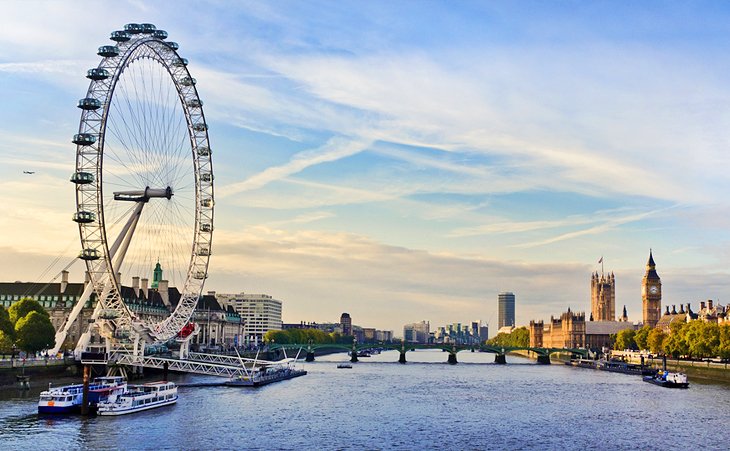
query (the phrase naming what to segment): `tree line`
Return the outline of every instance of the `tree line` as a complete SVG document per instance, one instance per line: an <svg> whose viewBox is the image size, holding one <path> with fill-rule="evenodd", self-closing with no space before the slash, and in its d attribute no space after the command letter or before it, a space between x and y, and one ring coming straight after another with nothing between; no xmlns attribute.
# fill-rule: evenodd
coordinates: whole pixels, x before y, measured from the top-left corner
<svg viewBox="0 0 730 451"><path fill-rule="evenodd" d="M37 301L26 298L13 303L7 310L0 305L0 351L7 353L17 348L30 354L50 348L55 344L55 330L50 320L49 314Z"/></svg>
<svg viewBox="0 0 730 451"><path fill-rule="evenodd" d="M317 329L311 328L307 329L270 330L264 336L265 342L273 342L279 344L308 344L310 341L314 344L352 344L353 337L348 335L343 335L339 333L330 333Z"/></svg>
<svg viewBox="0 0 730 451"><path fill-rule="evenodd" d="M686 356L690 358L710 358L719 357L725 359L730 359L730 324L720 325L716 323L696 320L689 322L671 322L669 334L658 328L653 328L647 325L638 330L625 329L616 333L614 349L619 350L626 349L641 350L646 349L655 354L663 354L675 357Z"/></svg>

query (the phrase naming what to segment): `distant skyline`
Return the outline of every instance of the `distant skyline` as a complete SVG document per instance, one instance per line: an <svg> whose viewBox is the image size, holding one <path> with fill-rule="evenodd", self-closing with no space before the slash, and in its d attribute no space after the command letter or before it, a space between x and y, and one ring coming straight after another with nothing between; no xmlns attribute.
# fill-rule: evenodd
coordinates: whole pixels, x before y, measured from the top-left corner
<svg viewBox="0 0 730 451"><path fill-rule="evenodd" d="M0 219L0 279L46 282L79 251L73 187L67 180L74 167L75 147L70 141L81 115L75 105L89 86L84 72L98 64L97 47L109 43L109 33L129 22L150 22L169 32L196 78L210 129L216 187L216 221L207 291L267 293L283 301L283 321L337 321L341 312L349 312L355 324L397 331L405 324L429 319L434 325L483 319L496 332L498 292L511 291L517 296L516 325L565 311L590 311L590 277L603 255L605 271L616 273L616 311L626 305L630 321L641 321L641 280L651 247L662 281L663 305L730 299L730 151L730 57L726 51L730 30L730 5L720 2L446 2L432 1L244 2L222 1L170 2L4 1L0 25L0 170L4 212ZM72 280L82 281L82 264L72 267Z"/></svg>

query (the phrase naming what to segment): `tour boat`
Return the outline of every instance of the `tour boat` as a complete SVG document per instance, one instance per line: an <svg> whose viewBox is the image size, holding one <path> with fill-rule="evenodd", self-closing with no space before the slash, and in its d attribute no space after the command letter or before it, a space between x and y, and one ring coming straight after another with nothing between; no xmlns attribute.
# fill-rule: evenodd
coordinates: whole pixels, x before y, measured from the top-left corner
<svg viewBox="0 0 730 451"><path fill-rule="evenodd" d="M241 375L233 377L225 384L229 386L258 386L265 385L270 383L302 376L308 373L304 370L298 369L287 363L270 364L261 364Z"/></svg>
<svg viewBox="0 0 730 451"><path fill-rule="evenodd" d="M101 416L114 416L128 414L151 409L176 403L178 398L177 387L173 382L160 381L137 385L129 385L128 391L97 405L97 413Z"/></svg>
<svg viewBox="0 0 730 451"><path fill-rule="evenodd" d="M352 364L351 364L348 362L342 362L337 365L337 368L341 369L346 368L352 368Z"/></svg>
<svg viewBox="0 0 730 451"><path fill-rule="evenodd" d="M618 360L601 360L596 363L596 368L603 371L613 372L625 374L648 376L652 376L656 374L656 370L643 365L633 364Z"/></svg>
<svg viewBox="0 0 730 451"><path fill-rule="evenodd" d="M665 371L660 371L654 376L644 376L643 381L669 388L688 388L689 386L687 375L683 373L677 373Z"/></svg>
<svg viewBox="0 0 730 451"><path fill-rule="evenodd" d="M83 402L83 384L74 384L65 386L53 387L48 390L41 392L38 404L38 413L43 414L56 414L79 413ZM125 378L116 376L118 377L103 377L95 378L89 385L88 398L89 406L93 410L97 404L110 398L123 393L127 390L127 383Z"/></svg>

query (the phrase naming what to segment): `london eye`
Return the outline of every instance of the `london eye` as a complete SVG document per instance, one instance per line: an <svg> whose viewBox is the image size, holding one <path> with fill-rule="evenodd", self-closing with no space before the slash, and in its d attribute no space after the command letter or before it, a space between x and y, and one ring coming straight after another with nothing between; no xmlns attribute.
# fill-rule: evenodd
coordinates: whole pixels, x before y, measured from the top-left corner
<svg viewBox="0 0 730 451"><path fill-rule="evenodd" d="M97 48L101 60L97 67L89 69L86 76L90 81L86 95L77 102L81 115L78 131L72 140L76 147L76 167L70 181L75 185L77 207L72 219L78 223L81 242L80 258L84 261L98 301L94 315L100 334L113 343L119 352L137 352L141 343L160 343L173 338L190 320L208 275L213 227L213 176L208 130L196 84L187 67L188 61L178 55L178 44L167 39L167 33L151 24L131 24L111 33L111 43ZM178 288L180 297L169 316L158 322L145 321L128 308L122 297L122 285L131 286L133 278L145 277L158 262L163 269L169 286Z"/></svg>

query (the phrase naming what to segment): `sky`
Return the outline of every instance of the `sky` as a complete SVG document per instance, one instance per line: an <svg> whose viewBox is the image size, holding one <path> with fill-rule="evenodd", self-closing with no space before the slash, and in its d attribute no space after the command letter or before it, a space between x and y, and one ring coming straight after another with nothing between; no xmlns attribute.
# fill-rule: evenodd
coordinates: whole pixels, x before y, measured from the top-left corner
<svg viewBox="0 0 730 451"><path fill-rule="evenodd" d="M433 326L482 320L497 329L497 293L515 292L517 325L571 310L590 311L590 277L602 256L606 272L616 273L617 315L625 304L631 321L641 321L641 280L651 248L663 286L663 305L728 299L730 248L730 164L729 5L723 2L609 2L285 1L263 2L227 1L139 1L4 1L0 21L0 177L4 214L0 216L0 280L49 282L79 251L73 184L67 182L76 158L71 136L78 128L80 112L75 106L89 85L84 72L100 62L95 50L127 22L153 22L179 44L205 104L216 184L215 233L206 291L265 293L283 301L283 322L338 322L341 312L350 312L354 324L402 333L403 324L427 319ZM72 279L80 281L83 267L72 266Z"/></svg>

